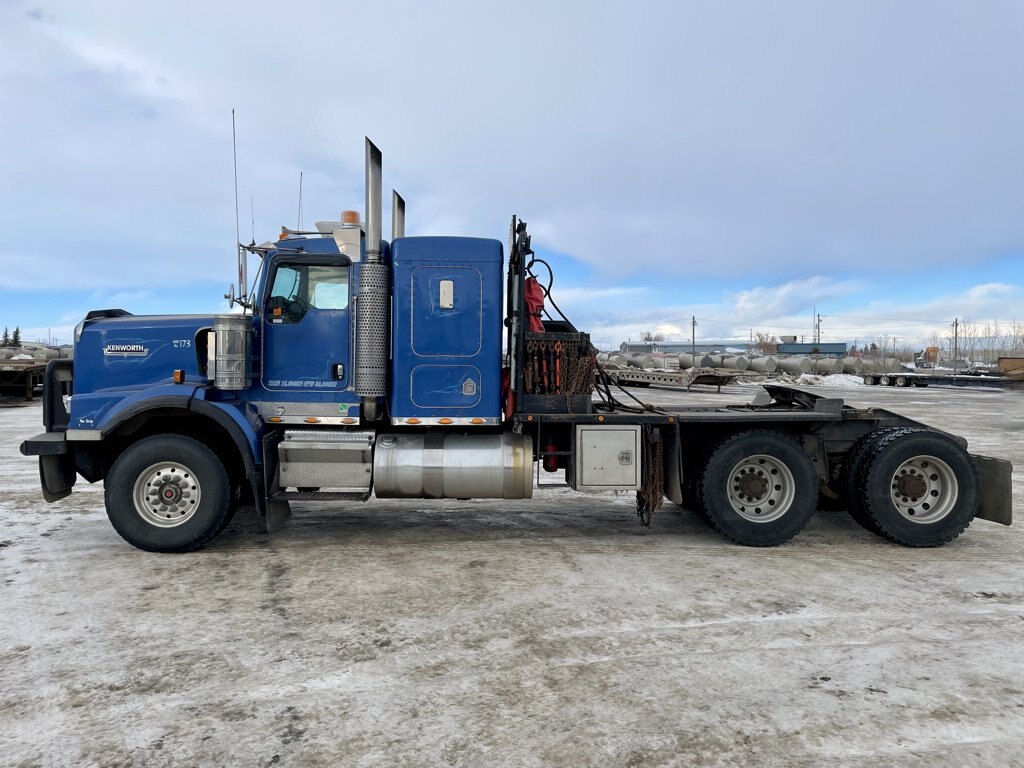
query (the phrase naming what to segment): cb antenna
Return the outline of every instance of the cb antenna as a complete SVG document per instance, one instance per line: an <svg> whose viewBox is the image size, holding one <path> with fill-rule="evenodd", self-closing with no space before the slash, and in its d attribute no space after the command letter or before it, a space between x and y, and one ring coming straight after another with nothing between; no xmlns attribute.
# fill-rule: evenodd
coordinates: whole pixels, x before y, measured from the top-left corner
<svg viewBox="0 0 1024 768"><path fill-rule="evenodd" d="M303 173L300 169L299 189L298 196L298 207L297 226L297 230L302 231L303 228L302 223L302 203L303 181Z"/></svg>
<svg viewBox="0 0 1024 768"><path fill-rule="evenodd" d="M244 307L246 306L247 292L247 260L244 248L240 241L240 222L239 207L237 161L236 117L234 108L232 111L232 133L235 207L236 219L236 243L238 286L239 293L236 300L233 285L225 297L229 300L229 305L237 303Z"/></svg>

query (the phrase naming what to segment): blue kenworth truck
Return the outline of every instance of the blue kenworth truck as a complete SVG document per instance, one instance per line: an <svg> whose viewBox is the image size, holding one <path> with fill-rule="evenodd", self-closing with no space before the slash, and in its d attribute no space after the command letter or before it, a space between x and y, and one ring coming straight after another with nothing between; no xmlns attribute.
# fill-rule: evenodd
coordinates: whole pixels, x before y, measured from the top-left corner
<svg viewBox="0 0 1024 768"><path fill-rule="evenodd" d="M351 502L377 498L526 499L546 471L576 491L636 491L638 515L647 523L664 498L693 509L725 536L745 546L777 546L799 533L819 506L844 507L863 527L905 546L931 547L953 540L976 518L1011 524L1011 465L1007 461L969 454L965 440L882 409L855 409L838 400L769 384L748 404L708 407L653 407L618 391L598 363L588 336L561 314L550 293L552 269L533 252L525 223L513 217L507 256L498 240L457 237L405 237L405 201L393 193L391 241L382 240L381 154L367 139L365 222L352 210L309 231L283 230L277 242L239 247L239 296L229 295L235 314L146 316L115 309L91 311L76 328L74 359L50 361L44 377L43 433L22 442L22 454L38 457L43 497L53 503L70 494L77 478L104 483L106 511L115 530L130 544L148 551L179 552L200 548L226 526L239 506L252 506L269 531L289 516L291 501ZM252 291L247 289L247 254L262 259Z"/></svg>

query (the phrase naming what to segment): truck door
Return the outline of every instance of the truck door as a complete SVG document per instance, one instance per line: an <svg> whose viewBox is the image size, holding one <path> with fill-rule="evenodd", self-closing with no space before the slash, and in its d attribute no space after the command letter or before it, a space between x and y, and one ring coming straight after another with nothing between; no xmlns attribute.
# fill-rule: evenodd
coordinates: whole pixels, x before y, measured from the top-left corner
<svg viewBox="0 0 1024 768"><path fill-rule="evenodd" d="M350 353L349 264L339 262L336 257L297 256L294 260L277 261L267 282L270 287L264 299L262 344L262 383L265 389L273 391L313 391L326 392L343 390L348 386L351 374Z"/></svg>

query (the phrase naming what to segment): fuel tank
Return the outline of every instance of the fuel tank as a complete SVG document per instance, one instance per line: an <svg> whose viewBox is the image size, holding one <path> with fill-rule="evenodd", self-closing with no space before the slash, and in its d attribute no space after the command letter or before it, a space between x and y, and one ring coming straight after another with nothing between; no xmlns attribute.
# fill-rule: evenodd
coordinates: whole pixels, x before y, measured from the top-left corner
<svg viewBox="0 0 1024 768"><path fill-rule="evenodd" d="M378 498L497 498L512 499L531 498L533 488L532 467L532 443L528 436L509 433L471 435L447 433L385 434L378 437L374 457L374 492Z"/></svg>

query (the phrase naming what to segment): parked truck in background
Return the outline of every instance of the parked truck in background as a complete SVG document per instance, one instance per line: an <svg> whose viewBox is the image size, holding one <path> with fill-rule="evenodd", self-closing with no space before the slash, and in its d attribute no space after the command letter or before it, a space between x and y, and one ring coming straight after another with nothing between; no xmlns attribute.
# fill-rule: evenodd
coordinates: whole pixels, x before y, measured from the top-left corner
<svg viewBox="0 0 1024 768"><path fill-rule="evenodd" d="M284 231L279 241L243 247L262 261L251 293L241 256L237 315L139 316L120 310L91 311L75 330L75 359L50 361L45 375L43 433L22 442L21 451L38 458L43 496L52 503L70 494L77 478L104 483L106 513L124 540L144 550L179 552L200 547L225 527L238 507L251 504L269 531L288 516L293 501L347 504L377 498L528 499L541 472L559 472L570 489L636 491L638 513L647 523L664 498L694 509L724 535L743 545L772 546L788 541L805 526L821 501L843 506L867 529L906 546L937 546L957 537L975 517L1011 524L1010 463L968 453L966 441L886 410L849 408L843 401L780 386L766 386L751 403L712 407L660 407L624 402L598 364L590 339L559 312L550 295L550 267L534 255L525 223L513 218L507 255L497 239L404 236L405 201L393 194L391 240L382 239L381 155L367 139L365 221L351 211L308 232Z"/></svg>

